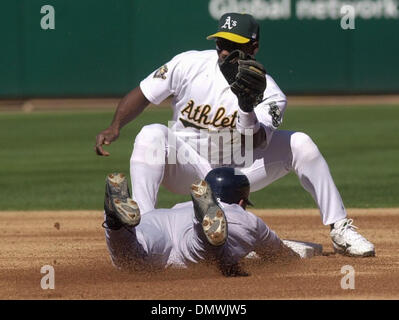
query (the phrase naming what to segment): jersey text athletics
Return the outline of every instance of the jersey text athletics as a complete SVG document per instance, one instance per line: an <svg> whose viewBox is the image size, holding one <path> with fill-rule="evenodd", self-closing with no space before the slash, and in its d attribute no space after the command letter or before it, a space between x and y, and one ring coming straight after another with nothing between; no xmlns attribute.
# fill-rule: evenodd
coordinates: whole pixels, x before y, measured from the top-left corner
<svg viewBox="0 0 399 320"><path fill-rule="evenodd" d="M182 118L179 119L185 127L194 127L198 129L206 129L210 125L211 125L217 128L221 127L224 128L236 128L237 110L231 116L225 116L227 110L223 107L219 107L216 112L212 119L209 114L212 109L210 105L206 104L204 105L194 106L194 101L190 99L185 108L181 112L182 115L186 115L187 119L192 121L188 121Z"/></svg>

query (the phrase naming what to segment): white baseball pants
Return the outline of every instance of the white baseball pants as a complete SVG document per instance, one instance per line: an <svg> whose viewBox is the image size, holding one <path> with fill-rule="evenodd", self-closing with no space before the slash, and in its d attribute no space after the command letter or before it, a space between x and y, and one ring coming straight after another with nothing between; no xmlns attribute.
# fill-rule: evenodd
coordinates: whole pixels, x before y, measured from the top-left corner
<svg viewBox="0 0 399 320"><path fill-rule="evenodd" d="M341 219L346 218L347 214L340 195L336 187L327 164L318 148L309 136L304 133L291 131L277 130L274 134L268 147L254 149L254 159L253 164L240 170L248 177L251 187L251 192L262 189L292 171L296 173L304 189L309 192L315 201L320 211L322 221L324 225L332 224ZM183 165L178 161L174 164L165 163L165 161L149 161L149 151L157 155L157 159L164 159L169 153L173 151L168 143L168 135L175 135L168 127L160 124L152 124L143 127L136 137L130 163L130 169L133 198L138 204L142 214L154 209L156 204L158 191L161 184L172 192L180 194L188 194L191 183L196 179L204 179L206 175L212 168L211 164L205 161L185 142L178 137L174 137L176 142L175 147L188 153L192 161Z"/></svg>

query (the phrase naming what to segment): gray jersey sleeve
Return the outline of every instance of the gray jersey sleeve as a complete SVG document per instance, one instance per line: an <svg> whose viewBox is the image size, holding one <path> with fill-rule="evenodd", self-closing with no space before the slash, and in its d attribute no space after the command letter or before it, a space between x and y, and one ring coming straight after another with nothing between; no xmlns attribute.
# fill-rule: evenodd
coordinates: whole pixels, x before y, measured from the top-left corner
<svg viewBox="0 0 399 320"><path fill-rule="evenodd" d="M281 241L277 234L267 226L265 222L258 217L257 216L256 227L256 243L254 247L255 251L260 255L266 257L272 255L279 250L281 245Z"/></svg>

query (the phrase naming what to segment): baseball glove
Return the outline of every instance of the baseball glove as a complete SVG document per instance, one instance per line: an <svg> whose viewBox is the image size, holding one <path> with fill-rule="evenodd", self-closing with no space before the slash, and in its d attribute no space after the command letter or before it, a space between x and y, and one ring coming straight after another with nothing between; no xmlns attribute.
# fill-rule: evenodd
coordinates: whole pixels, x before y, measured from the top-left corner
<svg viewBox="0 0 399 320"><path fill-rule="evenodd" d="M238 99L239 107L245 112L251 112L255 106L261 102L263 98L263 94L266 88L266 71L262 64L258 62L251 56L246 54L239 50L235 50L229 54L220 65L220 68L227 81L230 85L231 89Z"/></svg>

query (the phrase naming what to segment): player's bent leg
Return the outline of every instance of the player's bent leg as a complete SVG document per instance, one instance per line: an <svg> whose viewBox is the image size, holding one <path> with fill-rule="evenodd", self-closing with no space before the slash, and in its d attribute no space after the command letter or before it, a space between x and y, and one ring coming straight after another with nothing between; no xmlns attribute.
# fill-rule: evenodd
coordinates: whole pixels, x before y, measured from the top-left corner
<svg viewBox="0 0 399 320"><path fill-rule="evenodd" d="M154 209L156 204L158 191L161 184L165 186L169 191L179 194L188 194L191 182L199 178L204 178L206 174L211 168L208 162L203 158L182 139L164 125L154 124L142 128L135 141L134 148L130 162L130 170L132 183L133 197L138 204L142 214Z"/></svg>
<svg viewBox="0 0 399 320"><path fill-rule="evenodd" d="M211 169L210 164L200 158L200 156L191 150L192 156L193 161L186 163L167 164L165 168L165 173L163 179L162 184L165 188L171 192L178 194L189 194L189 192L192 182L200 179L204 179L206 175ZM189 146L186 148L190 148Z"/></svg>
<svg viewBox="0 0 399 320"><path fill-rule="evenodd" d="M251 184L251 192L262 189L263 188L292 171L296 172L301 184L312 196L319 208L323 223L327 225L335 222L346 217L346 212L340 196L332 178L326 162L316 146L308 135L298 132L280 130L275 132L269 145L264 149L255 149L255 160L251 167L243 169Z"/></svg>
<svg viewBox="0 0 399 320"><path fill-rule="evenodd" d="M342 199L334 182L327 163L316 145L307 134L300 132L294 132L291 136L290 142L292 155L292 168L297 175L301 184L312 196L319 208L323 220L323 224L328 225L346 217L347 215Z"/></svg>
<svg viewBox="0 0 399 320"><path fill-rule="evenodd" d="M249 179L251 192L260 190L288 174L292 169L291 164L292 160L292 156L290 144L290 137L293 132L285 131L276 131L274 134L270 143L266 148L256 148L254 151L254 161L250 166L240 169Z"/></svg>
<svg viewBox="0 0 399 320"><path fill-rule="evenodd" d="M162 183L163 186L170 191L177 194L188 194L192 183L199 179L204 179L206 175L211 169L208 159L206 159L199 154L199 150L194 149L185 139L187 137L176 134L175 136L172 131L173 139L169 139L167 162L165 168L165 172Z"/></svg>
<svg viewBox="0 0 399 320"><path fill-rule="evenodd" d="M375 254L374 245L357 232L356 232L351 219L346 218L347 214L342 199L334 182L327 164L324 158L317 147L310 138L306 134L298 132L292 135L291 143L293 158L293 167L299 178L304 188L312 195L319 207L323 219L323 223L332 226L330 234L334 248L336 252L353 256L372 256Z"/></svg>
<svg viewBox="0 0 399 320"><path fill-rule="evenodd" d="M167 148L167 142L169 131L166 126L159 124L151 124L143 127L136 137L133 150L130 161L130 170L133 198L137 202L142 215L143 214L152 210L155 208L159 187L163 178L165 167Z"/></svg>
<svg viewBox="0 0 399 320"><path fill-rule="evenodd" d="M332 225L339 221L346 219L347 214L342 199L334 182L327 164L324 158L315 144L309 136L304 133L280 130L275 132L269 146L265 149L255 151L256 159L251 167L242 170L248 177L251 183L251 192L259 190L292 171L296 173L302 186L309 192L315 201L319 208L323 223L326 225ZM367 255L371 247L364 245L365 250L359 248L360 241L355 242L348 240L357 238L348 234L345 238L350 246L358 248L358 250L352 248L352 252L362 252ZM346 228L344 233L353 228Z"/></svg>

